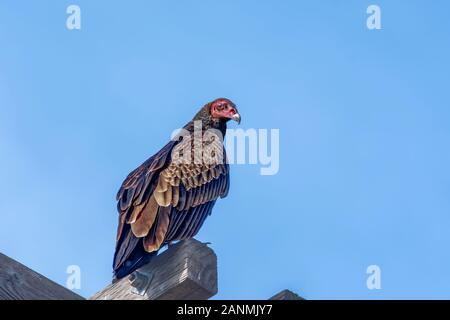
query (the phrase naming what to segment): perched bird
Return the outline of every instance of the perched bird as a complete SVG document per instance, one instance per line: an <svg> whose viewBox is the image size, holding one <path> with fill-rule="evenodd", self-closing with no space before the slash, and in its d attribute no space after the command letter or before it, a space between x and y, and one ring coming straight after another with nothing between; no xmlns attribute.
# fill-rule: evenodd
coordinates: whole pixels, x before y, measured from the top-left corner
<svg viewBox="0 0 450 320"><path fill-rule="evenodd" d="M149 262L162 246L171 242L191 238L197 234L205 220L211 213L217 199L226 197L229 189L229 170L223 145L228 120L233 120L240 123L241 118L234 103L227 99L220 98L206 104L183 129L180 134L128 175L117 194L119 218L113 266L114 278L119 279L128 275L141 266Z"/></svg>

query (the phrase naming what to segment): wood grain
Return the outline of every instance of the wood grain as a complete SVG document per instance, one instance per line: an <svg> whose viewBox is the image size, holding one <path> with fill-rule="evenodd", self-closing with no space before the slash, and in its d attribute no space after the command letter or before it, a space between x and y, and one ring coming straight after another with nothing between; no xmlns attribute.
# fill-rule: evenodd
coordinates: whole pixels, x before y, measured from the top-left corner
<svg viewBox="0 0 450 320"><path fill-rule="evenodd" d="M189 239L178 243L170 247L165 251L154 258L150 263L139 269L129 276L122 279L117 282L110 285L89 299L96 300L201 300L210 298L217 293L217 258L214 252L206 245L194 239Z"/></svg>
<svg viewBox="0 0 450 320"><path fill-rule="evenodd" d="M284 290L271 297L269 300L306 300L297 294L291 291L286 289L287 290Z"/></svg>
<svg viewBox="0 0 450 320"><path fill-rule="evenodd" d="M84 298L50 280L16 261L0 253L0 300L82 300Z"/></svg>

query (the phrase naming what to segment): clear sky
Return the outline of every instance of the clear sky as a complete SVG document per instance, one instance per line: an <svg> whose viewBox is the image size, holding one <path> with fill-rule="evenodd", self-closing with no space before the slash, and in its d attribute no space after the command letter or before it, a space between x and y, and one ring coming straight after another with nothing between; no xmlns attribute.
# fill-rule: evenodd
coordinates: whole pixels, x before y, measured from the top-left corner
<svg viewBox="0 0 450 320"><path fill-rule="evenodd" d="M193 1L23 1L4 0L0 4L0 250L64 286L69 264L81 267L81 295L89 296L110 282L117 219L115 193L126 175L168 141L171 132L185 124L205 102L223 95L235 101L242 116L241 128L280 129L280 171L274 176L260 176L259 165L233 165L229 198L219 201L197 238L210 244L219 257L219 292L216 298L267 298L286 287L309 299L450 298L450 147L449 61L450 53L449 1L351 1L255 1ZM366 8L372 3L381 6L382 30L366 29ZM74 3L81 7L81 30L66 29L66 7ZM377 264L381 269L381 290L368 290L366 267Z"/></svg>

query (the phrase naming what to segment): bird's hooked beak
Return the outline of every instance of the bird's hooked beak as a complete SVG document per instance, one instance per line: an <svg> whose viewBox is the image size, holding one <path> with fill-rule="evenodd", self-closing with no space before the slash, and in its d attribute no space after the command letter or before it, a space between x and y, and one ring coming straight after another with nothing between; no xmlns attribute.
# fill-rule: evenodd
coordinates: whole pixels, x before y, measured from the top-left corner
<svg viewBox="0 0 450 320"><path fill-rule="evenodd" d="M241 121L241 117L239 113L236 113L230 118L235 121L236 121L239 125Z"/></svg>

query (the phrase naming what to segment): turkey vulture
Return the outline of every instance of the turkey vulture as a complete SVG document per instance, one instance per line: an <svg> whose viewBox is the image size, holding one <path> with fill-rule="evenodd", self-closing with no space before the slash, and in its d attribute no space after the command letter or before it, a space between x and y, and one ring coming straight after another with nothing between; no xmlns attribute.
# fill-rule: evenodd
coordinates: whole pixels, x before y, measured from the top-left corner
<svg viewBox="0 0 450 320"><path fill-rule="evenodd" d="M151 260L162 246L173 241L191 238L197 234L205 220L211 213L217 199L226 197L229 187L229 169L223 144L227 123L230 119L240 123L241 118L234 103L228 99L220 98L206 104L184 128L180 133L160 150L127 176L117 195L119 218L113 266L115 280L123 278Z"/></svg>

